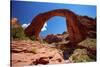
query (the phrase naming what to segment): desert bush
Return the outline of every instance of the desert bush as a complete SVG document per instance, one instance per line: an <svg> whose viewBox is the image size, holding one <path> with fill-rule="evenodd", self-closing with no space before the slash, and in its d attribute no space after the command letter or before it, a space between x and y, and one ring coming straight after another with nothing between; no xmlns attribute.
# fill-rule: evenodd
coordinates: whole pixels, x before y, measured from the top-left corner
<svg viewBox="0 0 100 67"><path fill-rule="evenodd" d="M78 44L80 46L82 46L88 49L90 49L88 50L88 55L89 57L96 61L96 39L92 38L88 38ZM93 50L91 51L93 52L89 51L89 50Z"/></svg>
<svg viewBox="0 0 100 67"><path fill-rule="evenodd" d="M24 31L22 27L19 27L15 28L17 27L13 28L15 27L11 28L11 38L16 39L27 39L29 38L25 36Z"/></svg>
<svg viewBox="0 0 100 67"><path fill-rule="evenodd" d="M69 60L73 61L74 62L90 62L94 61L94 60L90 58L87 54L87 50L85 49L76 49L73 53L69 58Z"/></svg>
<svg viewBox="0 0 100 67"><path fill-rule="evenodd" d="M96 39L90 38L88 38L86 39L78 44L78 45L82 46L93 49L96 49Z"/></svg>

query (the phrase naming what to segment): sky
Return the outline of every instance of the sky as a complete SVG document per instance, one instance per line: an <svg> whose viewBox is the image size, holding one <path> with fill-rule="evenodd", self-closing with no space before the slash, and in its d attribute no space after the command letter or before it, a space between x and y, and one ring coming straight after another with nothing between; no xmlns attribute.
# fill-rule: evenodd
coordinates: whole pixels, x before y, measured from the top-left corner
<svg viewBox="0 0 100 67"><path fill-rule="evenodd" d="M41 13L47 12L55 9L68 9L79 15L86 16L84 15L94 18L96 17L96 6L92 5L85 5L67 4L51 3L37 2L33 2L17 1L13 1L15 0L11 1L11 18L18 18L19 21L23 28L24 27L26 28L31 22L33 18L37 15ZM66 18L58 16L56 16L51 18L47 21L45 22L47 22L42 29L40 34L41 36L45 36L49 34L60 34L64 32L65 31L67 31L66 22Z"/></svg>

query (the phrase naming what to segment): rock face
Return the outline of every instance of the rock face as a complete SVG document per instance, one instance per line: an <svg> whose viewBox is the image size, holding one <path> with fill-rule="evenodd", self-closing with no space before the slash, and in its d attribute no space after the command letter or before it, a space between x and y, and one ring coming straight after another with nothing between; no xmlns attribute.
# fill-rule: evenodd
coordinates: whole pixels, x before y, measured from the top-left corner
<svg viewBox="0 0 100 67"><path fill-rule="evenodd" d="M96 19L91 18L87 16L77 16L79 23L80 21L81 28L82 26L85 30L87 36L91 38L96 38Z"/></svg>
<svg viewBox="0 0 100 67"><path fill-rule="evenodd" d="M69 38L72 43L76 43L82 41L84 38L85 40L86 34L85 30L83 27L82 28L80 24L79 26L77 15L71 11L67 9L55 9L57 10L53 10L48 12L42 13L38 15L33 19L31 24L25 29L25 33L27 36L31 36L34 35L37 39L39 36L39 34L42 28L45 23L45 21L46 21L55 16L61 16L66 18L66 22L68 27L69 37Z"/></svg>
<svg viewBox="0 0 100 67"><path fill-rule="evenodd" d="M56 42L54 43L61 42L63 38L62 37L58 37L57 35L50 34L49 36L48 34L44 40L49 43L53 43Z"/></svg>
<svg viewBox="0 0 100 67"><path fill-rule="evenodd" d="M45 41L48 43L55 44L53 43L58 44L65 44L63 43L67 44L69 40L69 36L68 32L65 32L61 34L57 34L53 35L55 34L50 34L45 37L44 40Z"/></svg>
<svg viewBox="0 0 100 67"><path fill-rule="evenodd" d="M62 52L60 52L55 48L46 44L41 44L37 41L33 41L27 40L28 41L24 40L19 40L21 41L12 41L11 44L11 52L12 52L11 56L12 54L11 61L13 67L20 66L34 65L43 64L57 64L66 63L63 58Z"/></svg>

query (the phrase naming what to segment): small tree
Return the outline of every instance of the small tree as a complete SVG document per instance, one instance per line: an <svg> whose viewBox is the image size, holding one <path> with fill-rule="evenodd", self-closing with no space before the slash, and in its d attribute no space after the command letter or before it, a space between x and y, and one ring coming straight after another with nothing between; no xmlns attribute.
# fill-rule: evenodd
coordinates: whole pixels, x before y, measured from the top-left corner
<svg viewBox="0 0 100 67"><path fill-rule="evenodd" d="M11 29L11 37L15 39L26 39L26 37L24 33L24 31L22 27L16 27L18 28L14 27L12 28Z"/></svg>

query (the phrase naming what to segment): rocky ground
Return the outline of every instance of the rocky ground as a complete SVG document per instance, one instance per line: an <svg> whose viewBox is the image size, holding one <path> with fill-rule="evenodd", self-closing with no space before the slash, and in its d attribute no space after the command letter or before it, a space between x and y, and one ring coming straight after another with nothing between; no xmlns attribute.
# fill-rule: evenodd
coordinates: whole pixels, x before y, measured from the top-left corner
<svg viewBox="0 0 100 67"><path fill-rule="evenodd" d="M51 45L40 43L38 41L24 40L14 40L16 41L12 41L11 44L11 63L13 67L18 66L24 66L31 65L46 64L58 64L71 63L71 61L67 60L65 61L63 58L63 56L62 51L57 50L56 48Z"/></svg>
<svg viewBox="0 0 100 67"><path fill-rule="evenodd" d="M53 43L49 44L45 42L46 43L42 42L29 40L15 40L11 41L11 63L13 67L16 67L21 66L21 67L29 65L27 66L32 65L32 66L36 65L40 65L55 64L65 64L69 63L84 62L89 62L96 61L96 41L95 39L87 38L87 39L83 41L78 44L77 43L77 47L73 48L69 42L65 44L64 42L62 43L63 42L58 42L58 46L57 43Z"/></svg>
<svg viewBox="0 0 100 67"><path fill-rule="evenodd" d="M73 61L76 62L81 62L88 61L86 62L96 61L96 40L95 35L92 34L93 37L88 37L84 40L80 42L75 45L71 44L69 39L69 35L68 32L63 32L65 33L55 35L51 34L47 36L44 40L53 45L58 49L61 49L59 50L63 51L63 57L66 61L66 59L74 58ZM79 56L79 57L77 60L76 58ZM77 52L78 55L76 55ZM74 57L71 56L74 55ZM86 55L87 55L87 57L85 56ZM82 58L85 57L84 59ZM84 54L85 53L85 55Z"/></svg>
<svg viewBox="0 0 100 67"><path fill-rule="evenodd" d="M35 37L30 38L25 35L24 32L23 28L21 26L18 21L18 19L14 18L12 19L11 23L13 27L11 29L11 35L12 33L11 40L12 38L11 43L11 64L13 67L17 67L21 66L19 67L27 66L32 65L30 66L38 65L43 64L41 65L54 64L64 64L69 63L86 62L90 62L98 60L96 58L96 18L94 19L90 18L86 16L77 16L79 21L82 24L78 24L81 26L82 25L86 31L87 33L87 38L82 41L76 44L75 45L70 43L69 34L71 33L66 32L61 33L63 34L56 34L58 35L51 34L47 35L45 39L43 39L43 42L36 41L34 38Z"/></svg>

